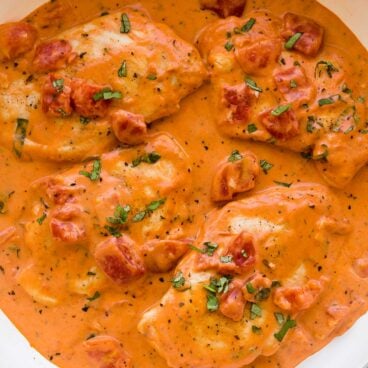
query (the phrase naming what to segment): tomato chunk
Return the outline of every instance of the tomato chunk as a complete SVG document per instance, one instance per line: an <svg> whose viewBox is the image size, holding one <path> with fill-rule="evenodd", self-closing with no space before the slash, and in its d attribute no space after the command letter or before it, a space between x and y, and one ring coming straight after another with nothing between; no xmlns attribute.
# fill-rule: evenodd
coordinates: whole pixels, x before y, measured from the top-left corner
<svg viewBox="0 0 368 368"><path fill-rule="evenodd" d="M265 69L269 66L275 64L278 60L281 53L281 43L277 40L271 39L267 39L251 44L246 44L236 49L235 54L237 60L239 64L245 73L252 75L257 75L261 73Z"/></svg>
<svg viewBox="0 0 368 368"><path fill-rule="evenodd" d="M97 245L94 254L96 261L100 268L116 283L121 284L134 280L140 277L146 272L141 257L135 249L135 243L127 236L124 235L118 238L111 237Z"/></svg>
<svg viewBox="0 0 368 368"><path fill-rule="evenodd" d="M301 66L294 66L287 68L280 68L276 69L273 76L278 90L286 101L291 102L298 102L299 105L309 102L313 98L315 93L315 89L306 76L304 70Z"/></svg>
<svg viewBox="0 0 368 368"><path fill-rule="evenodd" d="M222 295L220 299L220 305L219 309L222 314L227 317L235 321L241 321L244 315L244 311L246 303L246 301L243 294L242 285L233 281L229 287L229 291Z"/></svg>
<svg viewBox="0 0 368 368"><path fill-rule="evenodd" d="M260 171L257 158L253 153L246 151L239 154L241 158L236 161L230 163L227 157L218 167L212 182L211 195L212 201L221 201L232 200L235 194L245 192L255 187L255 181Z"/></svg>
<svg viewBox="0 0 368 368"><path fill-rule="evenodd" d="M143 115L130 113L124 110L119 110L113 113L112 112L110 119L113 131L118 140L123 143L133 145L143 143L146 137L147 131L147 127Z"/></svg>
<svg viewBox="0 0 368 368"><path fill-rule="evenodd" d="M260 117L261 123L265 126L266 130L276 138L283 140L286 140L294 137L298 135L300 131L299 129L300 125L298 120L293 110L289 108L289 110L277 116L273 115L271 110L264 112Z"/></svg>
<svg viewBox="0 0 368 368"><path fill-rule="evenodd" d="M93 362L93 367L100 368L132 368L131 360L127 353L123 350L121 343L116 339L110 336L98 336L90 339L84 342L83 345L86 352L94 363Z"/></svg>
<svg viewBox="0 0 368 368"><path fill-rule="evenodd" d="M49 74L43 87L42 96L42 103L43 111L48 114L52 116L61 117L69 116L72 112L71 99L71 94L70 79L59 75L53 74Z"/></svg>
<svg viewBox="0 0 368 368"><path fill-rule="evenodd" d="M156 239L145 243L142 249L145 264L151 272L167 272L171 270L175 267L179 260L189 249L188 245L190 241L178 240L160 240Z"/></svg>
<svg viewBox="0 0 368 368"><path fill-rule="evenodd" d="M80 115L86 117L102 117L106 115L109 106L112 100L106 100L102 98L96 99L96 95L104 89L109 87L101 85L82 79L76 79L78 78L72 80L71 86L72 90L71 97L74 110Z"/></svg>
<svg viewBox="0 0 368 368"><path fill-rule="evenodd" d="M33 63L34 70L38 72L47 72L54 71L65 68L76 56L72 51L72 46L68 41L60 39L56 39L39 44L36 48Z"/></svg>
<svg viewBox="0 0 368 368"><path fill-rule="evenodd" d="M222 93L222 103L225 108L227 112L227 121L232 124L245 124L249 122L251 107L252 104L255 99L255 95L248 86L244 83L238 85L232 86L224 86Z"/></svg>
<svg viewBox="0 0 368 368"><path fill-rule="evenodd" d="M50 222L50 226L51 232L54 238L61 241L68 243L74 243L86 239L86 232L84 226L78 224L71 221L62 221L56 218L52 218Z"/></svg>
<svg viewBox="0 0 368 368"><path fill-rule="evenodd" d="M38 32L31 24L24 22L16 22L12 23L8 23L0 25L0 59L8 59L12 60L20 56L29 51L33 48L38 36Z"/></svg>
<svg viewBox="0 0 368 368"><path fill-rule="evenodd" d="M282 35L286 40L288 39L297 33L302 33L302 35L298 41L295 44L293 48L298 51L308 56L316 56L318 53L322 45L324 33L324 29L317 23L311 19L306 17L291 13L286 13L284 17L284 27Z"/></svg>
<svg viewBox="0 0 368 368"><path fill-rule="evenodd" d="M229 16L241 16L245 8L246 0L201 0L200 3L202 9L209 10L216 12L220 17L225 18Z"/></svg>
<svg viewBox="0 0 368 368"><path fill-rule="evenodd" d="M284 287L277 288L274 294L274 303L282 309L288 311L294 312L298 312L310 308L315 302L323 290L323 286L321 282L317 280L310 280L304 286Z"/></svg>

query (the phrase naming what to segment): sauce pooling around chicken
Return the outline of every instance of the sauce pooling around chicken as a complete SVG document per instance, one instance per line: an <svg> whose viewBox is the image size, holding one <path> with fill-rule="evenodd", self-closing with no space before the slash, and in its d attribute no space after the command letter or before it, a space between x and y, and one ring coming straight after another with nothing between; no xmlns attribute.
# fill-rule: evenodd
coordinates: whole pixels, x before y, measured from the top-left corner
<svg viewBox="0 0 368 368"><path fill-rule="evenodd" d="M46 3L23 21L0 25L0 175L0 306L27 338L46 358L61 367L158 367L293 367L347 329L367 308L368 274L368 247L364 242L368 228L366 221L368 196L364 188L368 181L366 129L367 52L339 19L313 0L247 0L219 1L215 0L161 1L142 0L138 7L132 0L119 4L110 0L69 2L58 0Z"/></svg>

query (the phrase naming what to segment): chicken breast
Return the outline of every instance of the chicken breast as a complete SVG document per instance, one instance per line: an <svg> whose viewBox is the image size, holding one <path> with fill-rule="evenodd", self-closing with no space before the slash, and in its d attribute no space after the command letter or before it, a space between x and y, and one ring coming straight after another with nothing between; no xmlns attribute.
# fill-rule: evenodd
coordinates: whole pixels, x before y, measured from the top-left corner
<svg viewBox="0 0 368 368"><path fill-rule="evenodd" d="M262 11L247 14L244 18L231 17L211 23L199 35L197 43L210 71L213 88L213 102L217 109L217 124L221 132L231 137L259 141L287 148L300 153L307 159L314 161L318 169L329 185L341 188L348 184L359 170L368 160L368 142L366 118L366 102L363 97L365 88L359 77L359 66L351 64L345 51L325 43L323 27L310 19L296 14L286 13L282 19Z"/></svg>
<svg viewBox="0 0 368 368"><path fill-rule="evenodd" d="M133 149L117 150L61 173L39 179L32 184L25 213L20 222L24 224L24 245L30 252L30 257L24 267L18 272L17 279L21 286L38 302L51 306L56 305L70 294L79 295L84 298L109 287L127 284L140 278L148 271L144 259L145 254L143 249L146 242L171 240L172 244L165 250L171 257L175 247L179 247L179 254L176 260L184 253L180 240L186 237L189 224L186 200L190 193L191 181L187 155L170 135L158 134L149 137L148 143ZM151 254L150 259L153 263L155 255Z"/></svg>
<svg viewBox="0 0 368 368"><path fill-rule="evenodd" d="M300 314L315 304L328 286L333 270L331 266L339 255L350 226L344 221L335 197L326 187L315 184L299 184L289 188L273 187L246 199L230 203L223 208L213 212L201 230L200 234L191 251L177 267L171 288L158 304L144 314L138 326L139 330L165 359L170 367L183 368L235 368L250 364L260 355L269 356L278 350L284 339L292 339L293 332L297 327Z"/></svg>
<svg viewBox="0 0 368 368"><path fill-rule="evenodd" d="M1 70L4 81L0 87L0 121L1 127L0 142L15 151L22 158L41 158L49 160L78 160L107 151L118 143L112 128L119 113L139 115L123 127L130 131L136 120L148 123L176 112L179 108L179 101L200 86L207 73L198 53L194 47L181 39L167 26L153 22L142 8L125 8L121 12L100 17L61 33L53 39L38 41L32 51L17 61L18 69L9 63L3 63ZM123 143L135 143L138 139L122 139ZM124 136L120 130L117 138Z"/></svg>

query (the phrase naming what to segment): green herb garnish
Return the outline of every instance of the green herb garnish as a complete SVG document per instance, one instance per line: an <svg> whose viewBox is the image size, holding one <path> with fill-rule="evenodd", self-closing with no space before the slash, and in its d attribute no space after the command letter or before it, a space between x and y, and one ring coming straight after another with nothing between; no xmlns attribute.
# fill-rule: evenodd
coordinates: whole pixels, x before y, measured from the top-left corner
<svg viewBox="0 0 368 368"><path fill-rule="evenodd" d="M296 325L296 321L290 319L290 316L288 316L287 320L281 328L280 331L274 334L274 337L280 342L283 340L289 329L295 328L297 324Z"/></svg>
<svg viewBox="0 0 368 368"><path fill-rule="evenodd" d="M120 78L125 77L127 77L127 64L126 60L124 60L121 65L118 71L118 75Z"/></svg>
<svg viewBox="0 0 368 368"><path fill-rule="evenodd" d="M153 164L160 160L161 156L156 152L154 151L150 152L150 153L142 155L138 157L132 161L132 167L136 167L142 163L142 162L150 164Z"/></svg>
<svg viewBox="0 0 368 368"><path fill-rule="evenodd" d="M45 213L43 213L42 216L41 216L36 220L40 226L41 224L42 226L42 224L46 218L47 216L47 214Z"/></svg>
<svg viewBox="0 0 368 368"><path fill-rule="evenodd" d="M265 174L268 174L268 171L272 169L273 165L273 164L270 163L265 160L260 160L260 166Z"/></svg>
<svg viewBox="0 0 368 368"><path fill-rule="evenodd" d="M291 105L289 104L285 105L281 105L272 110L271 113L272 115L277 117L288 111L291 107Z"/></svg>
<svg viewBox="0 0 368 368"><path fill-rule="evenodd" d="M182 272L180 270L174 277L171 281L172 282L172 286L176 289L178 289L184 286L186 281L184 277Z"/></svg>
<svg viewBox="0 0 368 368"><path fill-rule="evenodd" d="M233 150L231 154L228 159L229 162L235 162L241 160L243 157L238 150Z"/></svg>
<svg viewBox="0 0 368 368"><path fill-rule="evenodd" d="M20 118L19 117L16 121L16 128L14 136L13 145L14 150L17 156L21 158L22 152L22 148L23 148L27 132L27 129L29 121L28 119Z"/></svg>
<svg viewBox="0 0 368 368"><path fill-rule="evenodd" d="M245 80L247 86L253 90L259 92L263 92L263 89L257 85L255 81L249 77L246 77Z"/></svg>
<svg viewBox="0 0 368 368"><path fill-rule="evenodd" d="M285 48L288 50L292 50L297 42L298 42L301 37L302 37L303 33L297 32L299 33L296 33L288 39L288 40L285 44Z"/></svg>
<svg viewBox="0 0 368 368"><path fill-rule="evenodd" d="M93 161L92 170L91 172L85 171L83 170L79 171L79 174L84 176L88 178L92 181L96 181L100 179L101 169L101 160L99 159L97 159Z"/></svg>
<svg viewBox="0 0 368 368"><path fill-rule="evenodd" d="M102 90L98 92L93 95L93 100L95 101L104 100L121 99L122 97L122 93L119 91L114 91L110 88L103 88Z"/></svg>
<svg viewBox="0 0 368 368"><path fill-rule="evenodd" d="M129 33L131 29L131 24L128 15L125 13L124 12L121 16L121 25L120 32L123 33Z"/></svg>
<svg viewBox="0 0 368 368"><path fill-rule="evenodd" d="M241 31L243 32L247 32L251 30L255 24L256 23L256 19L255 18L251 18L241 27Z"/></svg>

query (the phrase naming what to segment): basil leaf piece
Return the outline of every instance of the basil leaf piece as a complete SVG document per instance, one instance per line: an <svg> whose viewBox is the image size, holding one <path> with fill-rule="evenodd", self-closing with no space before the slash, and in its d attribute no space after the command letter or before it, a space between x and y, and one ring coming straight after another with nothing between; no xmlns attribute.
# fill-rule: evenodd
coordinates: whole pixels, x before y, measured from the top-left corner
<svg viewBox="0 0 368 368"><path fill-rule="evenodd" d="M299 33L296 33L288 39L288 40L285 44L285 48L288 50L292 50L297 42L298 42L301 37L302 37L303 33L297 32Z"/></svg>

